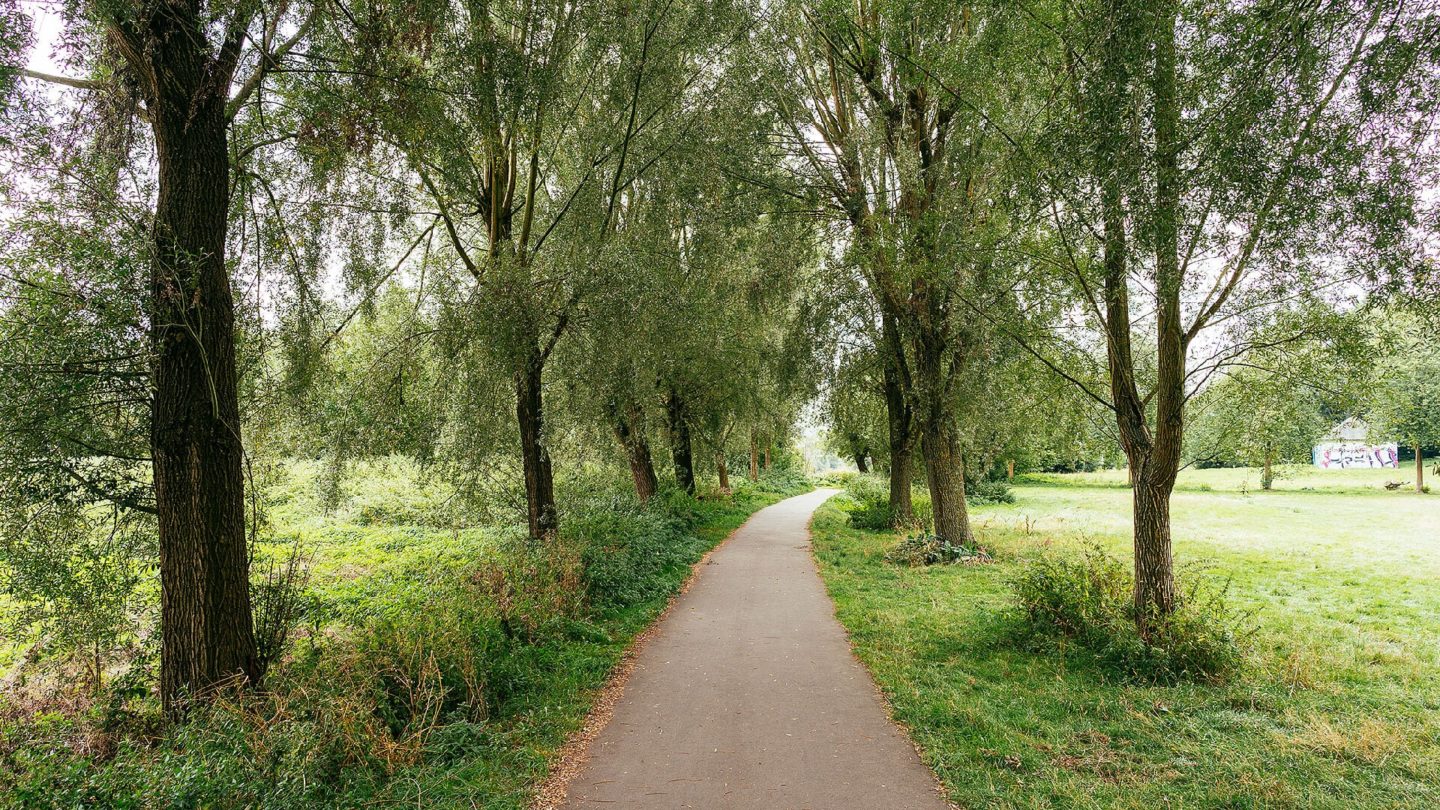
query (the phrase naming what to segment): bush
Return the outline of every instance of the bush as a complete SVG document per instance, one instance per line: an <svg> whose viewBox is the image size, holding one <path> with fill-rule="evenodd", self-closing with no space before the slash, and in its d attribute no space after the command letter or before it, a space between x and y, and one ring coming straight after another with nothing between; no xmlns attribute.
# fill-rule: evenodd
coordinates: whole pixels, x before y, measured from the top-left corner
<svg viewBox="0 0 1440 810"><path fill-rule="evenodd" d="M675 570L688 564L695 554L694 539L686 530L696 517L695 502L679 490L668 490L650 509L632 503L580 510L568 517L564 530L581 549L586 592L598 606L609 607L631 604L669 593L673 585Z"/></svg>
<svg viewBox="0 0 1440 810"><path fill-rule="evenodd" d="M1130 679L1150 683L1171 683L1190 680L1220 681L1236 673L1244 663L1245 617L1228 604L1228 582L1218 586L1200 571L1191 570L1184 578L1176 610L1167 618L1150 620L1146 637L1138 631L1132 596L1134 583L1129 568L1097 547L1090 547L1077 560L1048 555L1025 565L1011 582L1023 640L1043 644L1066 638L1093 652L1103 665Z"/></svg>
<svg viewBox="0 0 1440 810"><path fill-rule="evenodd" d="M940 564L983 564L991 561L990 555L982 548L975 546L952 545L949 541L929 532L922 532L907 537L885 554L885 560L891 564L910 566L924 566Z"/></svg>
<svg viewBox="0 0 1440 810"><path fill-rule="evenodd" d="M906 529L926 529L932 525L933 511L928 494L922 490L912 492L912 519L899 526L892 513L889 504L889 483L886 478L876 475L855 475L846 482L846 495L852 503L848 510L850 524L857 528L873 531L889 531L897 528Z"/></svg>
<svg viewBox="0 0 1440 810"><path fill-rule="evenodd" d="M1002 503L1015 503L1015 497L1008 482L1003 480L982 479L966 483L966 501L972 505Z"/></svg>
<svg viewBox="0 0 1440 810"><path fill-rule="evenodd" d="M819 485L843 488L848 486L849 482L861 474L853 470L836 469L826 472L817 476L815 480Z"/></svg>

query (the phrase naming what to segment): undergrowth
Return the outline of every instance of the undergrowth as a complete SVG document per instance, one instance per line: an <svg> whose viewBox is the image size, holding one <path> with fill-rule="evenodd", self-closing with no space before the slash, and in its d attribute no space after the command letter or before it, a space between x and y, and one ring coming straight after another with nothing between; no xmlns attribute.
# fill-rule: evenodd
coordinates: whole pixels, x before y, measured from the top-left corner
<svg viewBox="0 0 1440 810"><path fill-rule="evenodd" d="M902 519L893 514L889 502L889 481L885 476L876 474L851 474L831 478L845 489L851 526L872 531L883 531L893 529L912 530L929 530L933 525L933 508L929 492L922 486L914 486L911 496L911 515L909 519ZM1006 481L982 479L966 482L966 502L971 505L1002 503L1012 503L1015 499Z"/></svg>
<svg viewBox="0 0 1440 810"><path fill-rule="evenodd" d="M1010 579L1020 638L1030 647L1052 647L1069 640L1092 652L1101 663L1126 678L1149 683L1174 683L1187 680L1220 681L1239 673L1244 663L1248 616L1236 610L1229 599L1229 584L1218 582L1194 565L1176 577L1179 594L1173 614L1147 617L1143 635L1140 631L1133 599L1134 579L1127 565L1093 545L1076 558L1049 553L1027 563Z"/></svg>
<svg viewBox="0 0 1440 810"><path fill-rule="evenodd" d="M591 698L632 638L656 616L699 557L759 507L809 487L789 474L737 482L733 494L706 493L700 500L668 490L643 507L622 490L591 482L563 491L562 536L554 543L536 545L514 526L453 526L444 495L380 479L337 501L326 518L304 487L275 496L286 540L261 554L304 548L307 574L270 575L271 588L297 590L292 598L271 594L288 612L291 643L267 676L265 692L223 695L181 724L166 725L153 692L153 639L95 695L52 689L43 701L26 691L0 691L0 807L236 807L297 808L372 805L524 807L556 750L583 720Z"/></svg>

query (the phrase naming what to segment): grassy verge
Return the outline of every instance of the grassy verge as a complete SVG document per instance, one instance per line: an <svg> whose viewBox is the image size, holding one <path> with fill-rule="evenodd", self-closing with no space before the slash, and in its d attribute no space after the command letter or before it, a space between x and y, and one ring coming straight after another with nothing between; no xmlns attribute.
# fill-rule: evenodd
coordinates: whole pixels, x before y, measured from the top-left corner
<svg viewBox="0 0 1440 810"><path fill-rule="evenodd" d="M1176 497L1177 560L1206 560L1212 574L1232 578L1232 594L1258 623L1246 672L1226 685L1137 686L1117 680L1082 650L1035 654L1015 642L1008 581L1026 560L1042 553L1073 554L1089 542L1128 557L1128 494L1121 489L1063 486L1064 481L1016 488L1017 503L974 509L984 542L997 552L994 565L904 569L881 560L896 535L854 530L836 501L817 512L813 532L822 574L856 646L955 801L963 806L1140 808L1173 807L1434 807L1440 802L1440 594L1433 585L1440 576L1440 509L1414 494L1182 493Z"/></svg>
<svg viewBox="0 0 1440 810"><path fill-rule="evenodd" d="M564 742L582 724L595 694L634 637L658 615L698 559L760 508L809 488L803 480L782 475L739 483L732 495L704 492L699 500L667 492L643 509L622 488L576 482L562 492L562 539L551 548L535 549L513 527L455 519L453 494L424 480L410 463L390 459L356 466L325 505L322 470L304 462L290 466L267 491L269 520L262 558L298 548L307 556L308 579L296 638L283 662L267 677L268 693L223 699L182 727L164 728L149 688L154 662L144 653L91 704L25 704L0 695L0 807L287 808L389 806L524 808Z"/></svg>

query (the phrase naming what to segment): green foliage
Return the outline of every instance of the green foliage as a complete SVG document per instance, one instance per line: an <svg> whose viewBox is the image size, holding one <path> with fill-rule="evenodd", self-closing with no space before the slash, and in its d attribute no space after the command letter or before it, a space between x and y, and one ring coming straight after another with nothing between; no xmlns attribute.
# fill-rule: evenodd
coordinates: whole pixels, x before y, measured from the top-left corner
<svg viewBox="0 0 1440 810"><path fill-rule="evenodd" d="M1068 639L1093 652L1104 665L1129 678L1144 682L1172 683L1187 680L1219 681L1237 674L1244 663L1245 617L1237 613L1229 598L1229 583L1215 585L1195 570L1180 579L1185 591L1175 612L1165 618L1148 620L1145 636L1137 630L1133 597L1133 577L1125 565L1094 545L1075 558L1047 554L1027 564L1012 577L1013 600L1021 620L1021 636L1029 642L1045 645Z"/></svg>
<svg viewBox="0 0 1440 810"><path fill-rule="evenodd" d="M402 458L351 463L328 516L320 513L328 478L318 463L294 463L270 475L264 496L272 532L259 546L256 571L257 629L285 653L272 662L263 694L228 694L181 725L165 727L152 694L153 662L135 658L78 712L74 695L44 704L12 690L0 695L0 807L101 805L120 807L225 806L299 808L413 801L417 783L428 797L513 797L517 807L561 740L582 721L591 696L630 641L657 614L702 554L759 507L809 487L778 468L754 483L742 479L730 497L665 492L644 508L614 482L584 479L566 483L565 533L550 544L535 544L517 527L437 528L453 495ZM449 781L454 768L470 769L464 785ZM39 718L16 724L11 718L39 710Z"/></svg>
<svg viewBox="0 0 1440 810"><path fill-rule="evenodd" d="M56 499L30 506L8 504L0 513L0 592L13 599L14 609L6 611L0 602L0 635L12 643L36 645L26 657L33 664L31 676L47 675L31 688L48 688L67 684L70 669L79 668L91 690L100 690L113 658L133 653L138 641L137 627L149 622L153 606L153 527L150 521L109 506L89 505ZM2 646L0 656L9 657Z"/></svg>
<svg viewBox="0 0 1440 810"><path fill-rule="evenodd" d="M893 529L929 528L933 520L933 510L928 492L922 486L912 489L912 521L907 525L897 525L890 510L888 477L874 474L852 474L836 478L835 483L845 486L851 525L873 531L887 531ZM966 500L971 504L1008 503L1014 500L1007 481L981 479L966 484Z"/></svg>
<svg viewBox="0 0 1440 810"><path fill-rule="evenodd" d="M1007 481L996 479L982 478L966 484L966 500L972 504L987 504L1014 503L1015 499L1011 487Z"/></svg>
<svg viewBox="0 0 1440 810"><path fill-rule="evenodd" d="M1403 444L1419 443L1425 446L1440 444L1440 353L1431 342L1412 332L1377 368L1377 383L1370 396L1372 428L1379 434Z"/></svg>
<svg viewBox="0 0 1440 810"><path fill-rule="evenodd" d="M845 483L851 525L873 531L888 531L893 529L928 528L933 520L933 512L928 494L918 489L912 492L912 523L907 526L897 526L889 504L889 479L876 475L855 475Z"/></svg>
<svg viewBox="0 0 1440 810"><path fill-rule="evenodd" d="M885 560L890 563L903 566L925 566L941 564L980 564L990 562L991 558L988 552L979 546L972 547L952 545L949 541L929 532L921 532L908 536L885 553Z"/></svg>
<svg viewBox="0 0 1440 810"><path fill-rule="evenodd" d="M642 507L630 500L619 499L612 505L592 507L568 517L565 532L581 545L584 564L586 592L598 607L609 608L642 602L669 593L678 572L697 556L704 543L688 531L700 519L693 503L680 490L669 490L663 502L651 508Z"/></svg>

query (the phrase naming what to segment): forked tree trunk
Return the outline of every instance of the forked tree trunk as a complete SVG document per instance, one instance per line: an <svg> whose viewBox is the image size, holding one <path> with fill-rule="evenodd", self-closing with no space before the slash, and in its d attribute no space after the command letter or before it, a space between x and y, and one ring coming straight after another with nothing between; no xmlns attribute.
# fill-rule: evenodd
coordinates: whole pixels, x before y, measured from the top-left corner
<svg viewBox="0 0 1440 810"><path fill-rule="evenodd" d="M725 457L723 452L717 452L715 459L720 490L724 494L729 495L731 492L728 475L728 470Z"/></svg>
<svg viewBox="0 0 1440 810"><path fill-rule="evenodd" d="M1152 218L1155 259L1157 358L1154 396L1155 426L1150 450L1138 480L1135 547L1136 590L1134 596L1138 628L1145 635L1152 617L1167 617L1175 609L1175 588L1171 555L1169 500L1179 466L1183 438L1186 367L1186 345L1180 300L1183 279L1179 260L1180 196L1182 179L1178 161L1182 143L1176 48L1177 3L1167 0L1151 12L1155 19L1154 68L1151 73L1155 148L1155 186Z"/></svg>
<svg viewBox="0 0 1440 810"><path fill-rule="evenodd" d="M966 504L962 457L954 424L943 417L922 424L921 441L933 512L935 533L956 546L973 544L973 537L969 524Z"/></svg>
<svg viewBox="0 0 1440 810"><path fill-rule="evenodd" d="M243 464L234 335L234 306L225 259L230 175L225 107L231 67L216 66L199 20L188 6L161 4L154 9L145 30L121 45L136 72L155 79L144 83L158 158L158 193L152 234L153 246L148 312L154 363L150 435L157 515L161 592L161 637L160 694L167 714L182 714L188 702L231 682L257 684L264 673L254 637L246 543Z"/></svg>
<svg viewBox="0 0 1440 810"><path fill-rule="evenodd" d="M666 407L674 473L678 484L684 491L693 496L696 490L691 434L683 400L677 391L671 388L666 399Z"/></svg>
<svg viewBox="0 0 1440 810"><path fill-rule="evenodd" d="M637 497L641 503L647 502L655 493L658 487L658 480L654 469L652 453L645 433L643 415L638 406L632 405L622 414L613 415L614 431L617 439L626 453Z"/></svg>
<svg viewBox="0 0 1440 810"><path fill-rule="evenodd" d="M1111 394L1121 444L1126 454L1133 501L1134 617L1141 635L1148 636L1152 621L1168 615L1176 606L1171 548L1169 505L1182 447L1186 340L1181 322L1180 295L1182 276L1178 259L1180 135L1175 46L1175 5L1165 0L1143 15L1124 1L1110 4L1115 23L1102 50L1099 82L1100 104L1120 109L1130 102L1134 76L1146 74L1134 55L1134 43L1138 37L1152 37L1153 69L1149 73L1153 98L1155 185L1150 221L1154 246L1157 348L1156 378L1153 398L1140 395L1133 353L1128 293L1129 269L1126 197L1127 174L1136 170L1128 122L1105 117L1098 132L1095 173L1098 180L1103 223L1104 323ZM1147 410L1153 400L1154 430Z"/></svg>
<svg viewBox="0 0 1440 810"><path fill-rule="evenodd" d="M516 412L521 442L522 461L526 493L529 536L535 540L543 540L554 536L558 530L558 519L553 490L553 468L546 444L542 391L544 363L537 349L515 376L517 405Z"/></svg>
<svg viewBox="0 0 1440 810"><path fill-rule="evenodd" d="M750 430L749 477L752 482L757 482L759 475L758 446L754 430Z"/></svg>

